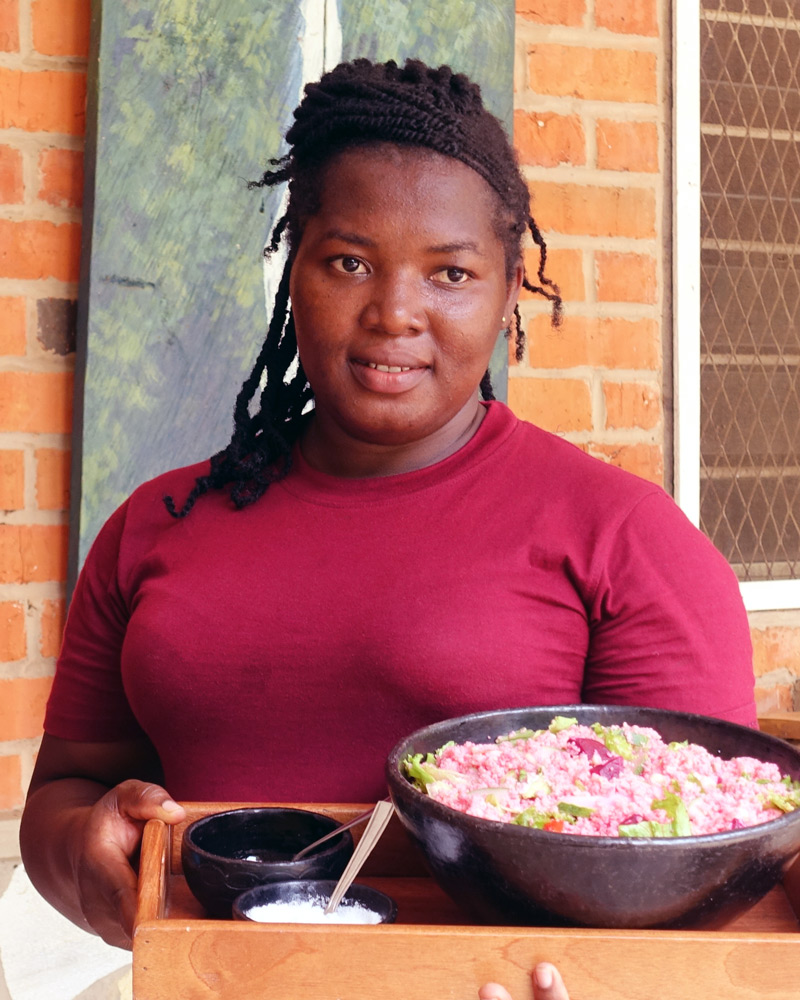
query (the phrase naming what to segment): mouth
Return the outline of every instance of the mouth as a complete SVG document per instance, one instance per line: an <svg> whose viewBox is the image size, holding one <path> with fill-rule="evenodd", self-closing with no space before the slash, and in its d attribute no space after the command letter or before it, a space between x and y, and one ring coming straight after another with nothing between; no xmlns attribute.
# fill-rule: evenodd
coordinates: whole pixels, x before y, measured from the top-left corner
<svg viewBox="0 0 800 1000"><path fill-rule="evenodd" d="M408 364L394 364L371 361L355 357L351 363L354 376L362 386L372 392L380 394L393 394L405 392L417 386L430 370L430 366L410 359Z"/></svg>
<svg viewBox="0 0 800 1000"><path fill-rule="evenodd" d="M370 368L381 372L392 373L396 373L410 371L415 366L396 366L379 364L371 362L360 362Z"/></svg>
<svg viewBox="0 0 800 1000"><path fill-rule="evenodd" d="M419 369L428 369L428 365L411 359L408 363L404 363L396 364L375 362L359 358L353 358L354 362L359 365L384 373L401 373Z"/></svg>

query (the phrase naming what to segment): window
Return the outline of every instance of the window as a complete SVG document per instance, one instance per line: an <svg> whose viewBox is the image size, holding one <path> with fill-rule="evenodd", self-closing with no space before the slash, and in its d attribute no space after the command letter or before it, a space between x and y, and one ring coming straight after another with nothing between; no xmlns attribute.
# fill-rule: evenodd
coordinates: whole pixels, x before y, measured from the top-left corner
<svg viewBox="0 0 800 1000"><path fill-rule="evenodd" d="M677 499L733 565L749 610L800 607L800 122L800 23L787 0L703 0L701 8L685 3L675 4L675 262Z"/></svg>

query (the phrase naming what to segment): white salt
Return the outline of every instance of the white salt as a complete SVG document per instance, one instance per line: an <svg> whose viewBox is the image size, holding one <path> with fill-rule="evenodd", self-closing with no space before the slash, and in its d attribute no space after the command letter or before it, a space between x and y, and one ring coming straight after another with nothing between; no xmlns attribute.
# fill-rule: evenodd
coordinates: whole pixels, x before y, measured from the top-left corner
<svg viewBox="0 0 800 1000"><path fill-rule="evenodd" d="M245 914L252 920L260 922L303 923L370 924L378 924L381 920L380 914L365 907L356 901L347 900L340 903L334 912L325 915L326 900L296 900L292 901L282 901L250 907Z"/></svg>

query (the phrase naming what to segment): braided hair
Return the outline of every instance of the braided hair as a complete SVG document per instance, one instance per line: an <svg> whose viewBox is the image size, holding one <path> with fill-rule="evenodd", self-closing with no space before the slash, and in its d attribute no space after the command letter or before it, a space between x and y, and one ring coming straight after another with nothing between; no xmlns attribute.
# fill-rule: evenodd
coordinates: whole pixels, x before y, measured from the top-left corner
<svg viewBox="0 0 800 1000"><path fill-rule="evenodd" d="M290 148L284 157L270 160L271 169L249 187L272 187L288 181L288 208L275 224L264 256L276 253L283 239L288 239L288 258L276 293L267 334L252 371L239 391L234 408L234 431L228 446L211 458L209 474L198 478L180 510L169 496L163 500L173 517L184 517L203 493L231 485L230 497L239 510L261 497L271 483L283 478L290 470L292 445L300 435L314 397L299 358L289 294L289 280L293 259L307 222L320 208L325 170L341 151L355 147L387 143L420 148L459 160L477 172L498 196L494 226L504 249L506 276L510 280L520 259L523 234L528 231L539 250L538 284L523 276L523 287L550 300L554 325L560 323L561 303L558 287L545 275L546 245L530 211L528 188L520 173L514 151L499 120L484 107L479 86L445 66L434 69L417 60L408 60L402 68L393 61L377 63L361 59L341 64L307 87L285 138ZM517 306L514 313L516 359L522 360L525 336ZM494 398L488 370L479 387L484 400ZM261 385L257 407L251 406Z"/></svg>

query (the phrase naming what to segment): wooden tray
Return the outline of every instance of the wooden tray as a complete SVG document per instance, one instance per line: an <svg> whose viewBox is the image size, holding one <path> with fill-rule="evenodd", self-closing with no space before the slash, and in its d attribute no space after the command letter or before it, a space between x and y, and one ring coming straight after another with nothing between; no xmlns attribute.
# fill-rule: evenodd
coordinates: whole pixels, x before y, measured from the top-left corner
<svg viewBox="0 0 800 1000"><path fill-rule="evenodd" d="M189 891L181 872L180 845L184 824L174 828L152 820L145 829L140 870L139 901L133 947L133 1000L448 1000L475 1000L480 985L491 980L503 983L516 1000L531 1000L530 972L536 962L545 959L559 965L574 1000L690 1000L796 1000L800 992L800 857L779 887L746 914L721 929L693 932L491 927L466 924L463 914L426 874L422 858L395 817L357 880L392 894L398 904L398 923L378 926L271 925L208 919ZM346 821L368 806L298 804ZM187 803L188 823L208 813L236 807L235 803Z"/></svg>

